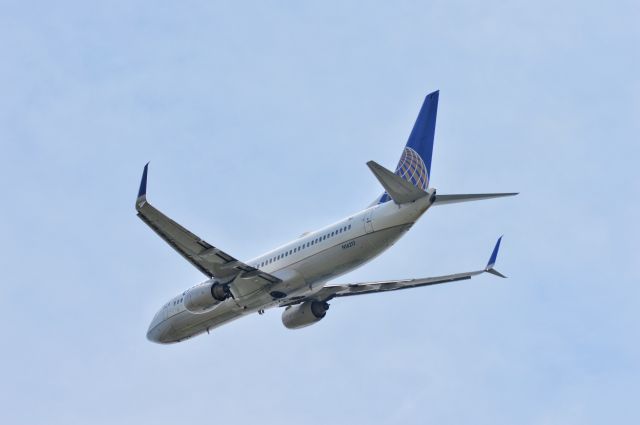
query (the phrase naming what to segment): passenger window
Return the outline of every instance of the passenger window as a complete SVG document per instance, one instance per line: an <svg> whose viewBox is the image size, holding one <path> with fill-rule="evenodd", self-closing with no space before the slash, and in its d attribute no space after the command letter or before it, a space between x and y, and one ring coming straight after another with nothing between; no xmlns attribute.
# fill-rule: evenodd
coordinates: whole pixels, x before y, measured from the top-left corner
<svg viewBox="0 0 640 425"><path fill-rule="evenodd" d="M334 232L332 232L331 235L332 238L334 236Z"/></svg>

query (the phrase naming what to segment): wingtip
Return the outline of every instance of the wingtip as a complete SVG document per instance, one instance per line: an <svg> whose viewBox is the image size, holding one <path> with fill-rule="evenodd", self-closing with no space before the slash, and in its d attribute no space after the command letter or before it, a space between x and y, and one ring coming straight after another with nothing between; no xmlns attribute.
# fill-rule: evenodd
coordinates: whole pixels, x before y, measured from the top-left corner
<svg viewBox="0 0 640 425"><path fill-rule="evenodd" d="M147 179L149 162L147 162L144 167L142 176L139 188L138 197L137 196L138 202L139 204L142 199L143 202L146 198L147 184Z"/></svg>

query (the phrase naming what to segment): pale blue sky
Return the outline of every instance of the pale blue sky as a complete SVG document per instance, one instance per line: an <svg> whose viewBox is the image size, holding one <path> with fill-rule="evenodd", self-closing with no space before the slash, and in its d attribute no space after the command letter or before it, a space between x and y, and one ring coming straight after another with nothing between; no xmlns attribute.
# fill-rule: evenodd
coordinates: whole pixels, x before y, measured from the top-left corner
<svg viewBox="0 0 640 425"><path fill-rule="evenodd" d="M2 194L0 314L4 330L0 368L0 422L4 424L224 423L393 424L585 424L638 422L640 293L638 146L640 107L640 5L635 1L389 2L166 2L2 1L0 17L0 190ZM278 310L248 317L183 344L160 347L145 340L146 327L156 309L171 296L203 277L134 216L134 200L143 164L150 160L149 197L157 206L202 237L241 258L249 258L287 240L365 207L381 190L364 163L371 159L394 168L425 93L441 89L431 183L442 192L521 191L517 198L438 208L428 212L406 237L379 259L343 278L340 282L427 276L479 268L485 263L497 236L506 234L496 268L511 278L480 277L469 282L334 301L325 321L298 332L283 328Z"/></svg>

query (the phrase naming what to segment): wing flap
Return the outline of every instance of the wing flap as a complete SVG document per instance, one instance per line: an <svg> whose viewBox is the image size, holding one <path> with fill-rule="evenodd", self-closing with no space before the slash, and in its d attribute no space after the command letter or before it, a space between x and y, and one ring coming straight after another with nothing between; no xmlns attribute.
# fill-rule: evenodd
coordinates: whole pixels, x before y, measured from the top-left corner
<svg viewBox="0 0 640 425"><path fill-rule="evenodd" d="M334 298L385 292L427 286L471 279L473 277L487 272L502 277L506 277L493 268L495 264L502 236L496 242L488 263L484 269L468 272L432 277L413 279L396 280L330 285L326 285L317 292L307 297L293 301L283 302L281 306L291 305L310 300L324 301L328 301Z"/></svg>
<svg viewBox="0 0 640 425"><path fill-rule="evenodd" d="M421 287L470 279L473 276L484 273L484 270L471 272L434 277L429 278L368 282L340 285L327 285L313 296L315 300L326 301L338 297L343 297L384 292Z"/></svg>

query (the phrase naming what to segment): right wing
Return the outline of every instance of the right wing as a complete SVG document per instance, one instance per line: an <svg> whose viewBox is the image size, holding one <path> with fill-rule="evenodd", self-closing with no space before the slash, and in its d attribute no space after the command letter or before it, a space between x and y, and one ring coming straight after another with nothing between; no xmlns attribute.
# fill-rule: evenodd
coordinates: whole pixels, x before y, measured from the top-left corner
<svg viewBox="0 0 640 425"><path fill-rule="evenodd" d="M244 290L239 289L240 295L244 295L262 286L279 282L278 278L246 264L208 243L165 215L146 201L146 195L148 164L144 168L136 205L137 216L150 227L166 242L201 272L210 278L214 278L223 282L230 282L239 278L243 280L237 286L245 286Z"/></svg>
<svg viewBox="0 0 640 425"><path fill-rule="evenodd" d="M500 244L502 237L500 237L495 246L488 263L484 269L475 271L434 277L413 279L382 281L332 285L328 285L308 297L293 302L283 303L281 306L296 304L305 301L313 300L318 301L328 301L334 298L399 290L452 282L470 279L472 277L487 272L503 278L507 277L496 270L494 268Z"/></svg>

